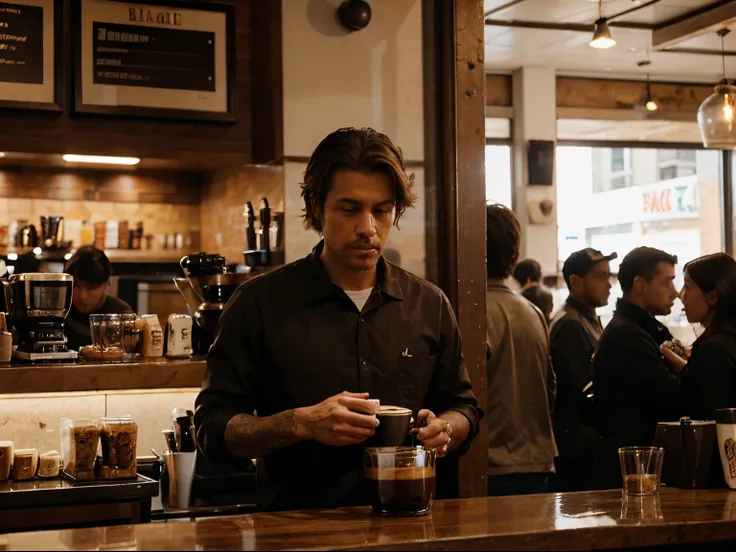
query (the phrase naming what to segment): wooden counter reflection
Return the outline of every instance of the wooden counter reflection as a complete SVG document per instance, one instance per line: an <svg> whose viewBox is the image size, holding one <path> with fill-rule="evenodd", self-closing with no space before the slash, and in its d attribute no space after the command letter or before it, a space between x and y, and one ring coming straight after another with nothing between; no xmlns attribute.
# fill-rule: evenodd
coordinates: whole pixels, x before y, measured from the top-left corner
<svg viewBox="0 0 736 552"><path fill-rule="evenodd" d="M620 491L612 491L436 501L431 515L421 518L384 518L371 514L367 507L234 516L189 522L10 534L0 538L0 549L15 550L66 550L99 549L122 546L142 550L277 550L312 549L531 550L581 550L670 545L680 543L706 543L736 541L736 493L725 490L705 490L691 491L664 489L657 498L623 498Z"/></svg>
<svg viewBox="0 0 736 552"><path fill-rule="evenodd" d="M16 364L0 366L0 394L42 393L55 392L121 390L172 388L200 388L206 365L204 357L193 357L185 360L145 360L137 362L111 363L83 362L59 364L53 363L32 365L24 364Z"/></svg>

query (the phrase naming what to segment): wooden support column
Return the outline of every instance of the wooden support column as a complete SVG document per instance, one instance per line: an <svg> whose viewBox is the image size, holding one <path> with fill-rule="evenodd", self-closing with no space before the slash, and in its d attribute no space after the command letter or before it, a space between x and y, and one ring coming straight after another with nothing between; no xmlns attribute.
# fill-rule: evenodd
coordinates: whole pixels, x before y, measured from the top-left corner
<svg viewBox="0 0 736 552"><path fill-rule="evenodd" d="M480 406L485 410L487 405L485 332L486 324L485 294L486 290L485 241L485 97L483 0L424 0L425 38L431 36L434 40L425 43L425 75L427 111L426 128L427 175L435 175L432 185L436 192L438 282L450 299L457 315L462 336L465 362ZM461 497L486 496L488 426L484 420L469 452L460 459L457 477L457 491Z"/></svg>

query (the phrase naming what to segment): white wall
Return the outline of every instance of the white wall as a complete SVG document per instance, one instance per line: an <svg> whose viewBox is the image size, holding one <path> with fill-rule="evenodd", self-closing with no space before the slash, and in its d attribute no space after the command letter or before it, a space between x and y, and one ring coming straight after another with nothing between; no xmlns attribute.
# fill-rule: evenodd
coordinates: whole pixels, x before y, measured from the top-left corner
<svg viewBox="0 0 736 552"><path fill-rule="evenodd" d="M372 20L366 29L350 33L339 25L335 13L342 0L282 0L283 25L284 153L286 157L309 157L322 138L339 127L368 126L385 133L402 148L405 159L415 164L424 161L421 0L371 0ZM389 245L400 251L403 267L419 275L425 272L423 169L412 168L420 198L415 209L410 209L400 223L401 230L393 230ZM286 259L289 263L305 255L319 240L314 232L301 232L303 203L299 187L305 168L304 163L286 163L285 174Z"/></svg>
<svg viewBox="0 0 736 552"><path fill-rule="evenodd" d="M527 145L530 140L540 140L556 142L556 77L554 69L543 67L528 67L524 66L513 73L513 101L514 113L513 128L514 150L514 209L520 220L522 227L521 259L530 258L537 260L542 268L543 275L557 275L558 240L556 178L553 173L553 186L529 186L529 179L527 161ZM529 215L529 203L537 203L545 199L551 200L555 206L553 215L547 224L532 224Z"/></svg>

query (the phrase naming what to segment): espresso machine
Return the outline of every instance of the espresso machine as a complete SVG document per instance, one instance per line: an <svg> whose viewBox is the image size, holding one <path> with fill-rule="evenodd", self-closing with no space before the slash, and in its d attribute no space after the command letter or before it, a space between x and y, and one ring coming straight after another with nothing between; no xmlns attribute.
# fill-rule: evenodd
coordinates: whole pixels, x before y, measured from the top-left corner
<svg viewBox="0 0 736 552"><path fill-rule="evenodd" d="M19 341L17 349L13 354L14 358L26 362L38 362L51 361L55 362L74 361L78 359L77 351L69 350L64 332L64 321L70 309L72 300L73 276L62 273L25 273L12 275L8 282L3 281L4 297L7 310L10 314L12 323L18 333Z"/></svg>
<svg viewBox="0 0 736 552"><path fill-rule="evenodd" d="M184 297L196 323L193 329L192 337L193 355L206 355L213 341L216 328L225 305L240 284L258 275L260 272L251 269L246 272L229 272L226 263L225 258L216 254L199 253L181 258L180 265L186 277L174 279L174 283Z"/></svg>

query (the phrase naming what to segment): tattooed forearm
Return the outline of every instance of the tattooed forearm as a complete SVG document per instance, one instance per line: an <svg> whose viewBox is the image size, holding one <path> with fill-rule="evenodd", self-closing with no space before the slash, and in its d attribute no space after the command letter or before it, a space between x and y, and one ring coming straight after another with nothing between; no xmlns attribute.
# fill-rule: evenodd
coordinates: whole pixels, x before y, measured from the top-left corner
<svg viewBox="0 0 736 552"><path fill-rule="evenodd" d="M242 457L257 458L277 451L306 438L302 424L298 421L297 410L289 410L272 416L260 417L244 414L237 415L228 422L225 431L225 443L231 454Z"/></svg>

